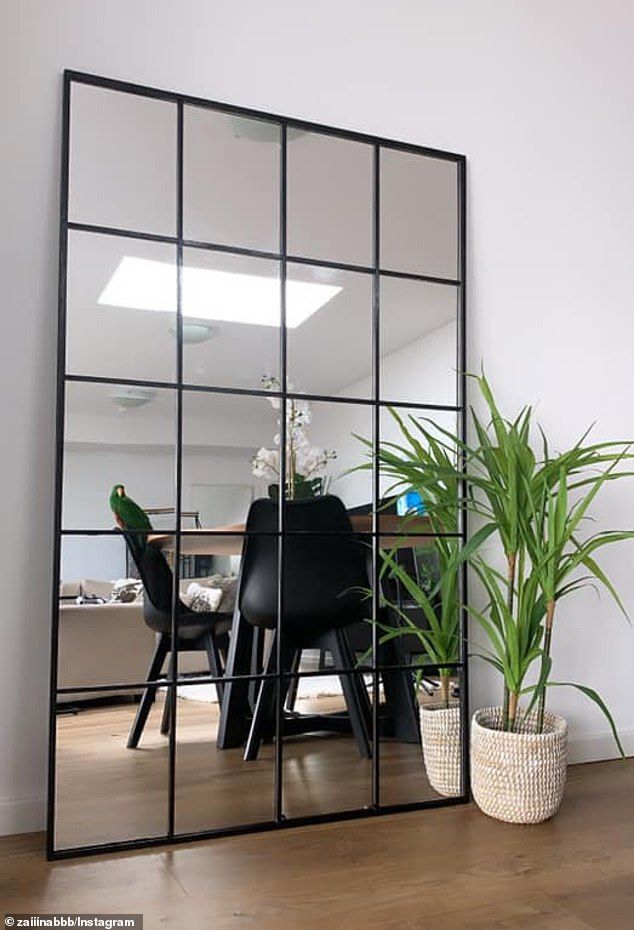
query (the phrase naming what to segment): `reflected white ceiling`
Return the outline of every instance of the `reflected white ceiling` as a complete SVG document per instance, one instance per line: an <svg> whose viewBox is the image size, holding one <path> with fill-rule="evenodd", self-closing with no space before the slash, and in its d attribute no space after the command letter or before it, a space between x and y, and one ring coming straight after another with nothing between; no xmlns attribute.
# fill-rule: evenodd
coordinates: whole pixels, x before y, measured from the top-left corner
<svg viewBox="0 0 634 930"><path fill-rule="evenodd" d="M69 238L67 360L68 370L73 373L148 380L173 380L175 359L174 320L170 314L100 305L98 300L124 255L164 262L175 261L175 248L170 245L72 231ZM343 290L288 335L288 365L290 378L297 389L329 394L343 392L346 386L371 374L372 279L370 275L315 268L291 264L287 272L292 280L330 282ZM183 356L186 381L235 387L260 388L262 375L278 371L279 331L272 327L220 322L213 324L213 336L209 342L186 346ZM385 277L382 288L382 355L388 355L456 318L456 291L450 287ZM277 275L276 262L189 249L184 257L187 264L241 273Z"/></svg>
<svg viewBox="0 0 634 930"><path fill-rule="evenodd" d="M170 235L175 235L176 139L176 107L172 104L76 84L72 98L70 220ZM279 241L279 134L275 124L238 118L202 108L186 107L184 130L184 232L188 238L276 251ZM72 231L69 237L67 363L68 372L118 378L172 381L175 373L175 342L170 314L99 305L98 299L125 255L169 263L175 260L174 245ZM290 131L288 155L288 249L312 258L371 263L372 147L315 133ZM292 280L327 282L342 288L340 293L288 335L288 371L295 389L317 393L368 396L372 351L372 276L290 263L287 273ZM397 270L454 277L456 262L456 168L450 163L384 151L381 176L383 264ZM184 376L191 383L258 389L263 375L278 372L279 329L219 321L210 341L185 347ZM422 339L456 318L456 291L450 287L385 277L381 292L381 358L385 358ZM185 264L244 274L279 275L276 262L188 248ZM445 360L433 359L436 366L447 370L455 368L453 345ZM416 352L403 354L403 364L418 365ZM420 401L453 403L453 398L421 397Z"/></svg>

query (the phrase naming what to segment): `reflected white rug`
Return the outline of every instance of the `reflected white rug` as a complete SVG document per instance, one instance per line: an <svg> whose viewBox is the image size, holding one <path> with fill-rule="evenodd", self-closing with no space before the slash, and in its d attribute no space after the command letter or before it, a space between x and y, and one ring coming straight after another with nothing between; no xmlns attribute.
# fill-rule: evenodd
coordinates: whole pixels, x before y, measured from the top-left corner
<svg viewBox="0 0 634 930"><path fill-rule="evenodd" d="M317 676L302 679L299 684L298 695L298 700L310 698L329 696L336 696L342 694L339 678L335 676ZM210 684L203 684L199 685L183 685L178 687L177 694L179 698L206 703L217 703L217 697L215 686Z"/></svg>

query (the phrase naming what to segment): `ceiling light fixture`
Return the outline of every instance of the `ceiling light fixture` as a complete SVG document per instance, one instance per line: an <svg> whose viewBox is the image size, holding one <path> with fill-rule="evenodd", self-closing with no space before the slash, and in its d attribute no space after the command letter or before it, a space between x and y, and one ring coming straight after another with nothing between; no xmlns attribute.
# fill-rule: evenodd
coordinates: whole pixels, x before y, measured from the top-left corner
<svg viewBox="0 0 634 930"><path fill-rule="evenodd" d="M132 409L147 405L155 400L156 394L155 390L132 387L111 393L109 396L120 410L125 410Z"/></svg>
<svg viewBox="0 0 634 930"><path fill-rule="evenodd" d="M199 322L214 321L278 327L280 322L280 280L276 278L190 266L184 266L182 274L182 314ZM124 256L98 299L98 304L175 314L177 278L175 264L129 256ZM296 328L326 304L343 289L339 286L303 281L287 280L286 314L288 327Z"/></svg>
<svg viewBox="0 0 634 930"><path fill-rule="evenodd" d="M209 341L217 334L217 328L204 321L188 319L184 318L182 324L183 344L197 344ZM172 325L169 330L171 335L176 336L176 326Z"/></svg>

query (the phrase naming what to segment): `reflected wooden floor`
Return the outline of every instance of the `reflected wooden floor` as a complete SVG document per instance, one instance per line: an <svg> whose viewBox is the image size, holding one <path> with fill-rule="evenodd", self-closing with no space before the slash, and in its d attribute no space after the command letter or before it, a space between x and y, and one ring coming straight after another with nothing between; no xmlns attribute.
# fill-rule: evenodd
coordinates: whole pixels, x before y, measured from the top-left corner
<svg viewBox="0 0 634 930"><path fill-rule="evenodd" d="M127 750L124 745L136 709L131 705L96 708L58 717L57 846L66 847L165 834L167 821L168 740L159 733L162 699L158 699L152 710L138 750ZM218 705L178 699L175 826L179 834L273 820L274 774L274 750L272 744L264 744L256 761L244 763L241 749L218 751L215 741L218 721ZM362 759L351 736L318 734L286 740L283 759L285 815L293 817L362 808L371 804L371 760ZM386 741L381 748L381 782L386 803L405 803L437 797L426 780L420 745ZM317 697L298 702L300 712L326 713L341 709L341 697Z"/></svg>
<svg viewBox="0 0 634 930"><path fill-rule="evenodd" d="M43 859L43 834L0 840L0 898L4 912L143 912L145 930L233 930L242 926L266 930L402 930L632 930L634 902L634 760L572 767L562 808L555 820L533 827L510 826L488 819L472 805L208 841L171 848L49 864Z"/></svg>

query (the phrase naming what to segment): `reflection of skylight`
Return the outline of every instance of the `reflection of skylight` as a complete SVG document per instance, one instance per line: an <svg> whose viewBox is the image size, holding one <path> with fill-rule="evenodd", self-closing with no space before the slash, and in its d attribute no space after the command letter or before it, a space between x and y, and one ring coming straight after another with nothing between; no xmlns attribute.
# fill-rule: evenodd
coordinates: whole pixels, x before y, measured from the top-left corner
<svg viewBox="0 0 634 930"><path fill-rule="evenodd" d="M187 318L241 323L265 326L280 326L280 281L276 278L230 272L184 265L182 276L182 313ZM98 299L99 304L143 310L176 313L176 268L174 264L128 256L124 256ZM341 287L321 283L287 280L287 326L295 329L341 291Z"/></svg>

